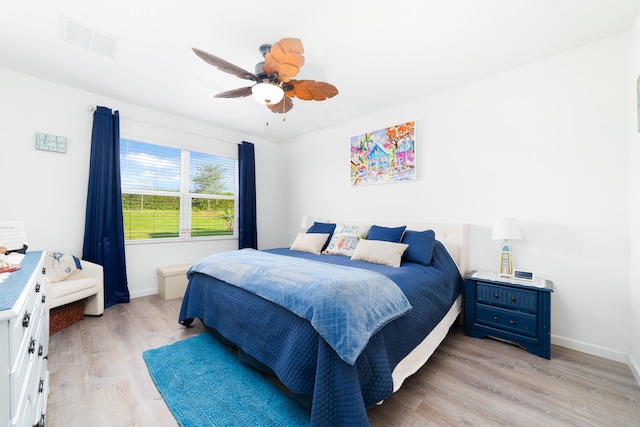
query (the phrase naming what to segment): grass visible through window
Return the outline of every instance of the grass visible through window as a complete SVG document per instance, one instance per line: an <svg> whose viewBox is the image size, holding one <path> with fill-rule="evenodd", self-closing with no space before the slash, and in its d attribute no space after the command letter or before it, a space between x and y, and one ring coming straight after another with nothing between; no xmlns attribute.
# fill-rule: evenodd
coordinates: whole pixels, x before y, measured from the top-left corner
<svg viewBox="0 0 640 427"><path fill-rule="evenodd" d="M123 210L125 237L126 240L155 239L158 238L175 238L180 236L179 221L179 210ZM192 212L192 226L191 237L218 236L228 236L233 235L233 228L229 229L227 221L221 217L222 212L202 211Z"/></svg>

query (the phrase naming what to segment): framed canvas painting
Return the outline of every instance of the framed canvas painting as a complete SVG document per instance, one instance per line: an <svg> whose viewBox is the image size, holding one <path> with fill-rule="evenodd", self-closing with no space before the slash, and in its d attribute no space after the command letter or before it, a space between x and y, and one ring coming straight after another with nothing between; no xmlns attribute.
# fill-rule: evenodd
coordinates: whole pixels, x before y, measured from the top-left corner
<svg viewBox="0 0 640 427"><path fill-rule="evenodd" d="M357 186L395 182L416 181L415 157L415 120L351 137L350 150L351 186Z"/></svg>

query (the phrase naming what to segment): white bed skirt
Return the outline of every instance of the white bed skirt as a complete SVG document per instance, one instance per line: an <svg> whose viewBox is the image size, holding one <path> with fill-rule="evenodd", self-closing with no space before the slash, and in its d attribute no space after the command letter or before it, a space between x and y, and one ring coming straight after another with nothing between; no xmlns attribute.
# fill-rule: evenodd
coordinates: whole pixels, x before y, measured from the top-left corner
<svg viewBox="0 0 640 427"><path fill-rule="evenodd" d="M455 301L448 312L445 316L425 339L404 358L398 363L393 372L392 376L394 387L393 392L396 392L407 378L417 372L427 361L446 336L450 328L456 320L461 311L462 305L462 294Z"/></svg>

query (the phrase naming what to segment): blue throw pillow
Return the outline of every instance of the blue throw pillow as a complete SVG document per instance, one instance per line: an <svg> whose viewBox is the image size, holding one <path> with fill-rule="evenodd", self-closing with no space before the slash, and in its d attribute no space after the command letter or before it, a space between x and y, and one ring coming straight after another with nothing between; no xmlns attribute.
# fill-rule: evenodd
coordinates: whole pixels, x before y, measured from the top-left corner
<svg viewBox="0 0 640 427"><path fill-rule="evenodd" d="M391 242L395 243L399 243L407 226L395 227L393 228L374 225L370 229L367 238L369 240L379 240Z"/></svg>
<svg viewBox="0 0 640 427"><path fill-rule="evenodd" d="M322 251L324 251L328 245L330 241L334 231L336 227L336 223L325 223L315 222L307 231L307 233L325 233L329 235L325 243L322 248Z"/></svg>
<svg viewBox="0 0 640 427"><path fill-rule="evenodd" d="M431 263L435 238L435 232L432 230L421 231L407 230L402 238L402 242L409 245L403 255L403 261L418 263L425 265L430 265Z"/></svg>

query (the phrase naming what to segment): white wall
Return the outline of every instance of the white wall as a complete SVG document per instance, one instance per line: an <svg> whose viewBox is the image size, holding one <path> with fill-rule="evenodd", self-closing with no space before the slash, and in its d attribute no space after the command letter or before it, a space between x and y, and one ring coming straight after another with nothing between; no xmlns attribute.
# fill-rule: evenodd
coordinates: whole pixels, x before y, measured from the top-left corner
<svg viewBox="0 0 640 427"><path fill-rule="evenodd" d="M512 243L515 267L529 269L556 283L552 300L552 342L624 362L631 347L628 326L631 321L628 272L629 260L628 220L629 210L628 113L629 37L623 34L406 104L394 106L337 127L288 141L281 153L281 188L280 245L290 245L303 215L327 218L460 222L470 223L470 266L474 269L497 270L499 243L491 240L492 218L499 216L518 216L524 239ZM415 182L352 188L349 183L349 137L411 120L416 120L419 179Z"/></svg>
<svg viewBox="0 0 640 427"><path fill-rule="evenodd" d="M630 225L630 267L629 271L630 283L630 291L631 319L629 328L631 336L631 347L629 363L636 375L636 379L640 382L640 166L640 136L639 129L640 123L638 111L640 99L633 95L629 103L630 119L629 157L630 185L629 191L630 207L629 217ZM631 33L630 53L631 61L630 76L627 90L633 93L637 90L637 79L640 79L640 16L636 21Z"/></svg>
<svg viewBox="0 0 640 427"><path fill-rule="evenodd" d="M239 135L199 122L177 117L91 93L76 90L5 69L0 68L0 170L2 174L0 189L0 220L21 220L24 224L30 249L57 251L82 255L92 122L92 114L87 107L99 105L119 110L121 115L121 137L150 137L157 143L166 142L201 151L238 150L233 144L246 140L255 144L258 196L259 246L272 246L276 240L276 231L272 221L277 209L276 200L271 190L276 187L277 177L273 169L278 155L273 143L244 135ZM132 297L157 293L156 267L193 262L212 252L237 249L237 239L220 239L206 241L125 245L129 288ZM67 153L63 154L35 150L35 135L37 131L67 137ZM162 127L146 124L138 120L164 125ZM189 135L181 130L193 132Z"/></svg>
<svg viewBox="0 0 640 427"><path fill-rule="evenodd" d="M228 140L255 142L257 162L259 247L289 246L304 214L328 218L466 222L471 224L471 268L496 269L499 244L490 239L492 219L497 216L516 215L522 223L523 240L512 243L517 267L530 269L556 283L552 301L552 342L619 361L640 360L639 293L640 272L637 265L640 237L639 210L638 139L629 106L635 104L629 84L640 72L638 23L629 37L623 34L416 101L397 106L279 145L87 92L79 91L0 68L0 169L3 177L0 220L23 220L31 248L81 254L92 118L87 105L102 105L119 110L123 115ZM408 120L417 120L419 178L417 182L352 188L349 181L349 137ZM132 297L156 292L156 266L190 262L210 252L237 248L235 239L206 242L139 245L126 245L129 281ZM34 150L36 131L68 137L67 154L57 154ZM194 146L219 143L195 139L189 143ZM131 130L123 119L122 136Z"/></svg>

